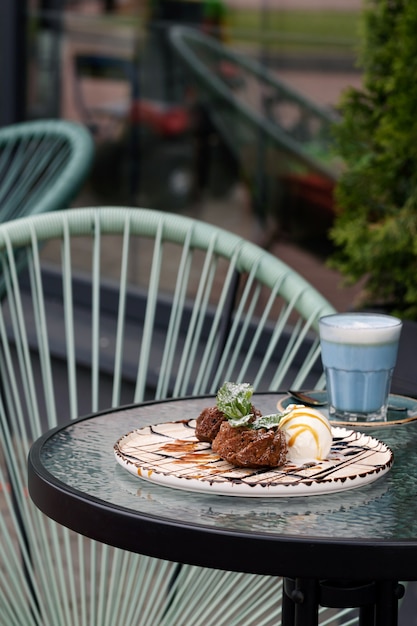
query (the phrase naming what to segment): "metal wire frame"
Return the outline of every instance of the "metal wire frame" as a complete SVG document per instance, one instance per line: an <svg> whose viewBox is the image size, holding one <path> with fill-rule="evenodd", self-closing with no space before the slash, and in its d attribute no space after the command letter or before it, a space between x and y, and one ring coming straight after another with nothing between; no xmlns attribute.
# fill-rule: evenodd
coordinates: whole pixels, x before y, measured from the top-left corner
<svg viewBox="0 0 417 626"><path fill-rule="evenodd" d="M107 406L173 395L213 393L225 378L252 380L256 388L277 389L288 381L298 385L313 375L319 385L322 375L317 369L318 346L316 337L318 317L334 310L325 299L285 264L253 244L223 230L192 219L145 209L113 208L69 210L16 220L0 227L0 253L6 296L0 307L0 367L2 383L0 402L0 435L2 462L0 469L0 529L3 539L0 546L0 621L12 625L108 626L123 623L147 626L243 624L265 626L278 623L281 615L281 581L275 578L183 566L117 550L72 533L43 516L28 499L26 484L26 456L32 440L61 421ZM44 263L52 264L56 281L49 292ZM16 261L24 251L28 273L22 274ZM323 608L322 624L332 623L334 612ZM86 305L82 306L81 287L87 285ZM344 615L350 620L349 611L337 613L338 624ZM236 295L229 307L231 289ZM297 361L301 349L302 368Z"/></svg>

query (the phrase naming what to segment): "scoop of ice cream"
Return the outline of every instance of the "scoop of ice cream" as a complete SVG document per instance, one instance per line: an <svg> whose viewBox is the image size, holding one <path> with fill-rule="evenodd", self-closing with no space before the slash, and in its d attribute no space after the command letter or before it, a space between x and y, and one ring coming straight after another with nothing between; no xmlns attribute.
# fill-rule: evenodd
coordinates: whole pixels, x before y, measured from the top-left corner
<svg viewBox="0 0 417 626"><path fill-rule="evenodd" d="M325 415L315 409L301 405L288 405L289 412L281 420L278 427L285 432L288 450L287 456L288 460L297 463L325 459L328 455L330 451L332 443L332 436L331 427L329 422Z"/></svg>

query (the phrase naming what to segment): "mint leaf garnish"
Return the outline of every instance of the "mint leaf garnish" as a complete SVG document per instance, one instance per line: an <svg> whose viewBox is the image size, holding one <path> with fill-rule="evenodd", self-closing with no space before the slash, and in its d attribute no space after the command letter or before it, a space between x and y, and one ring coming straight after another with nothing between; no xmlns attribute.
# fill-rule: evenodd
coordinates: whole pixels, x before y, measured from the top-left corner
<svg viewBox="0 0 417 626"><path fill-rule="evenodd" d="M270 429L278 427L280 421L285 413L274 414L266 415L258 417L250 424L251 428L256 429L260 429L264 428L266 429Z"/></svg>
<svg viewBox="0 0 417 626"><path fill-rule="evenodd" d="M253 418L253 414L249 414L241 417L232 418L228 418L227 420L230 425L231 426L235 428L242 427L242 426L247 427L251 427L251 419Z"/></svg>
<svg viewBox="0 0 417 626"><path fill-rule="evenodd" d="M252 411L251 399L253 394L253 387L248 383L239 383L225 382L221 388L217 391L217 408L226 415L227 418L239 418L249 416Z"/></svg>

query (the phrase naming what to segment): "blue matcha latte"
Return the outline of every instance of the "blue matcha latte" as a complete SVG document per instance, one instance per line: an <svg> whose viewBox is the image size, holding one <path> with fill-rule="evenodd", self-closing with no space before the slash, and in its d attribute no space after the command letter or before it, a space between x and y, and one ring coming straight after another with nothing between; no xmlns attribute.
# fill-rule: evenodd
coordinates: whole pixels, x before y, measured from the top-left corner
<svg viewBox="0 0 417 626"><path fill-rule="evenodd" d="M402 323L399 319L387 315L360 313L348 313L326 316L320 319L320 334L323 366L325 370L330 409L330 414L345 419L386 419L386 407L391 381L392 373L395 366Z"/></svg>

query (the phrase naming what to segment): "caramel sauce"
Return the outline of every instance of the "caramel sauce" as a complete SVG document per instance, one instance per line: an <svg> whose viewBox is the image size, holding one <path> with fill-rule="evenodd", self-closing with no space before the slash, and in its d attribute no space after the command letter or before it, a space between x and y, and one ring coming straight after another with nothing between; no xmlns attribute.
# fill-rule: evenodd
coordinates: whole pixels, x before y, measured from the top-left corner
<svg viewBox="0 0 417 626"><path fill-rule="evenodd" d="M217 459L210 449L205 448L201 449L201 441L191 441L178 439L172 442L161 445L161 451L170 454L180 454L181 456L177 458L173 458L173 463L182 464L198 464L198 465L212 461Z"/></svg>
<svg viewBox="0 0 417 626"><path fill-rule="evenodd" d="M288 447L292 447L294 444L298 436L302 435L305 431L310 432L313 437L315 441L316 446L317 450L319 446L319 439L316 430L312 427L306 424L302 425L300 425L296 427L296 432L289 438L288 443Z"/></svg>
<svg viewBox="0 0 417 626"><path fill-rule="evenodd" d="M331 431L328 423L326 419L318 413L313 413L313 412L303 408L301 413L301 409L297 410L297 409L282 418L280 423L280 427L289 422L297 417L305 416L312 419L316 419L324 425L326 426L327 430Z"/></svg>
<svg viewBox="0 0 417 626"><path fill-rule="evenodd" d="M144 470L144 468L138 467L137 469L137 473L139 477L143 477L145 474L150 479L153 473L153 470L149 469L148 470Z"/></svg>
<svg viewBox="0 0 417 626"><path fill-rule="evenodd" d="M178 439L171 443L167 443L161 446L161 450L171 453L194 452L198 451L198 447L200 442L183 440Z"/></svg>
<svg viewBox="0 0 417 626"><path fill-rule="evenodd" d="M195 453L185 454L172 462L181 464L186 463L193 463L195 464L206 463L211 460L213 460L213 454L209 453L205 453L193 452Z"/></svg>

